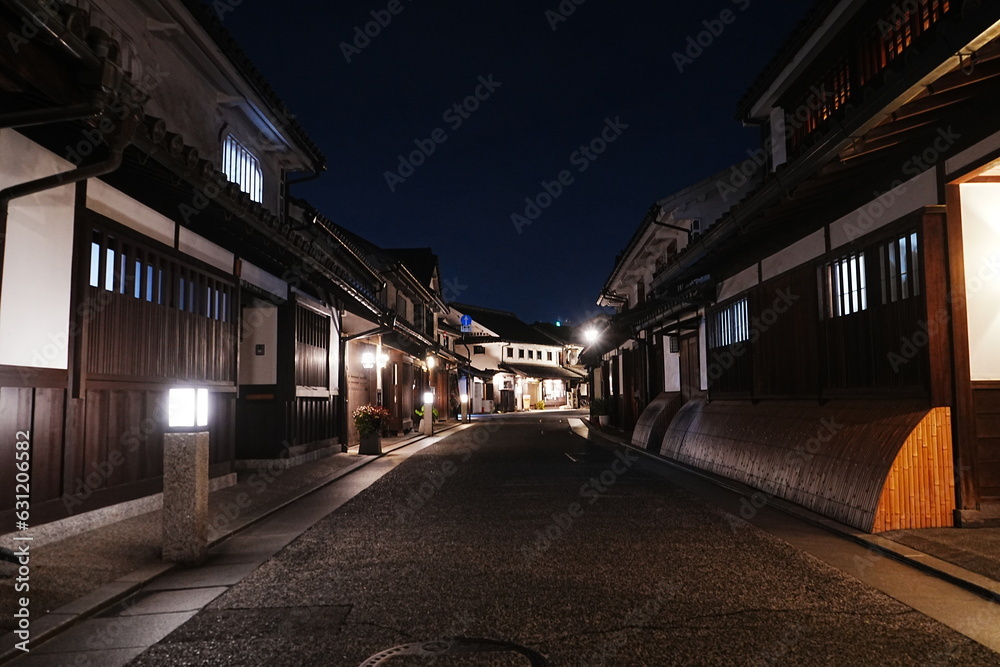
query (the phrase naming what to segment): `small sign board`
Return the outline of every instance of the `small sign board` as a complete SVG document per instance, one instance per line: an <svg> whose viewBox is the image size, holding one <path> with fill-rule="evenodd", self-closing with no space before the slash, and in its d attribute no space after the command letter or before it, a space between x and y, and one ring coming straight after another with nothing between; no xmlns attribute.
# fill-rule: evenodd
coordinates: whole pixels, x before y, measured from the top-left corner
<svg viewBox="0 0 1000 667"><path fill-rule="evenodd" d="M461 329L462 333L472 333L473 318L468 315L463 315L460 319Z"/></svg>

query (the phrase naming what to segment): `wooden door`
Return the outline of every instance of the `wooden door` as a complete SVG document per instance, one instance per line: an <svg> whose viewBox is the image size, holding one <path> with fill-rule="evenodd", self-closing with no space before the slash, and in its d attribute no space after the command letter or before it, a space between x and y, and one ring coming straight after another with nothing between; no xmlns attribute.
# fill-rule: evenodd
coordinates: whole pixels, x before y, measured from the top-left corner
<svg viewBox="0 0 1000 667"><path fill-rule="evenodd" d="M680 375L681 393L685 400L702 397L706 394L701 389L701 372L699 339L697 334L689 334L680 338Z"/></svg>

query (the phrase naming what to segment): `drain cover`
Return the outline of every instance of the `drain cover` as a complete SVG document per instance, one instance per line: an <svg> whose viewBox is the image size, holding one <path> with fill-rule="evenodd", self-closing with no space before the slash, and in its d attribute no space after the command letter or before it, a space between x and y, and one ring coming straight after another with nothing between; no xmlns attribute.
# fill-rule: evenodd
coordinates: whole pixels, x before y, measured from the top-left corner
<svg viewBox="0 0 1000 667"><path fill-rule="evenodd" d="M515 653L526 657L530 662L531 667L549 667L549 663L542 655L531 649L508 642L485 639L457 637L424 642L410 643L390 648L372 656L363 662L359 667L374 667L385 664L388 660L400 656L438 657L448 655L495 653Z"/></svg>

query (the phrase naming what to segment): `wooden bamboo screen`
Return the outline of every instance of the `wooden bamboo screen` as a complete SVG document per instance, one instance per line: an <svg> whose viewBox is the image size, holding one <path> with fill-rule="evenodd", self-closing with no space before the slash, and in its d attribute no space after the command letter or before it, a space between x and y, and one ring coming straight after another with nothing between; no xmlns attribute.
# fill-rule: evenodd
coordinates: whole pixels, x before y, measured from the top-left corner
<svg viewBox="0 0 1000 667"><path fill-rule="evenodd" d="M883 489L872 532L878 533L893 530L950 527L954 525L955 487L952 445L951 408L933 408L907 439L894 462Z"/></svg>

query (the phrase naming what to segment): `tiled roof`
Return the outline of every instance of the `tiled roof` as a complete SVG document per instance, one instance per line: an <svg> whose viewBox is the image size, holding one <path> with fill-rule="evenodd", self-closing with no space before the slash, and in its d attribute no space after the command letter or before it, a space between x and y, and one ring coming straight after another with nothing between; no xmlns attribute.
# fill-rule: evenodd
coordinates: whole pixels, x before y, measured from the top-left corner
<svg viewBox="0 0 1000 667"><path fill-rule="evenodd" d="M501 370L513 372L524 377L540 379L550 379L579 380L584 378L584 375L576 371L559 366L553 366L526 364L503 363L499 365Z"/></svg>
<svg viewBox="0 0 1000 667"><path fill-rule="evenodd" d="M431 248L399 248L395 249L385 249L384 252L397 261L401 262L422 285L433 291L432 279L439 263L438 257L434 254Z"/></svg>
<svg viewBox="0 0 1000 667"><path fill-rule="evenodd" d="M801 49L827 16L841 0L815 0L805 16L793 30L790 37L784 42L739 101L736 119L741 121L745 119L750 109L760 96L786 66L789 60L797 51Z"/></svg>
<svg viewBox="0 0 1000 667"><path fill-rule="evenodd" d="M515 343L523 343L537 345L556 346L557 343L537 329L523 322L513 313L463 304L454 303L449 305L460 315L470 315L475 322L492 331L505 341Z"/></svg>

